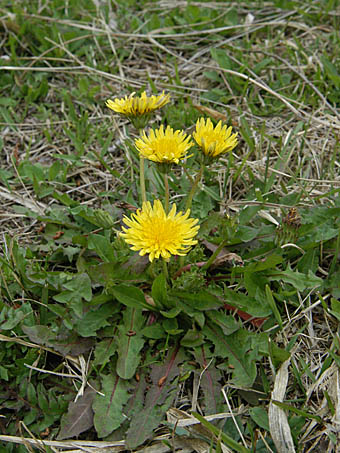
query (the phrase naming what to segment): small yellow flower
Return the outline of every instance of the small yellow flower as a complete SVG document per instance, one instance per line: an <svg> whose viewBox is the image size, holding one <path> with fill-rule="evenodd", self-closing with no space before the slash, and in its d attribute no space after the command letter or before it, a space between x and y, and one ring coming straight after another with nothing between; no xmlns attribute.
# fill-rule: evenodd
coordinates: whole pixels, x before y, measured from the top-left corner
<svg viewBox="0 0 340 453"><path fill-rule="evenodd" d="M188 150L194 145L190 138L184 131L178 130L175 131L169 126L164 130L163 124L159 129L154 130L150 130L148 137L143 130L142 138L135 140L135 145L139 152L143 157L158 163L174 163L178 164L179 160L189 156L186 155Z"/></svg>
<svg viewBox="0 0 340 453"><path fill-rule="evenodd" d="M153 95L148 97L145 91L140 95L136 97L134 92L130 96L126 96L120 99L110 100L110 99L106 101L106 106L118 113L129 118L148 114L162 107L170 101L170 95L164 93L164 90L161 95L155 96Z"/></svg>
<svg viewBox="0 0 340 453"><path fill-rule="evenodd" d="M128 228L122 227L123 231L120 234L127 243L131 245L132 250L138 251L141 256L148 254L151 262L156 258L157 260L160 256L166 260L172 255L178 255L183 256L187 254L191 247L198 242L193 239L196 235L199 228L198 224L198 219L189 218L190 210L183 214L179 211L176 215L176 205L174 204L168 214L165 213L161 201L155 199L153 207L150 202L144 202L141 211L139 208L136 213L131 214L131 219L124 215L124 222Z"/></svg>
<svg viewBox="0 0 340 453"><path fill-rule="evenodd" d="M206 121L203 117L196 121L196 130L193 134L194 139L205 155L212 158L216 158L220 155L228 152L235 148L238 142L237 139L237 133L232 134L232 129L231 125L229 128L225 125L222 126L222 122L220 120L214 129L212 121L208 118Z"/></svg>

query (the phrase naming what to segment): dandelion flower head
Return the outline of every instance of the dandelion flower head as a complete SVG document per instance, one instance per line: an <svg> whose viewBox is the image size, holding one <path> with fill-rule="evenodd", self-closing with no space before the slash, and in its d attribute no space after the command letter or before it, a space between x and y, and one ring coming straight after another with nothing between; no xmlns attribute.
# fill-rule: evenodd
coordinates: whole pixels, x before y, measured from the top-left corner
<svg viewBox="0 0 340 453"><path fill-rule="evenodd" d="M115 112L130 118L131 117L146 115L162 107L170 101L170 95L163 92L157 96L153 95L148 97L145 91L139 96L135 96L135 93L130 94L130 95L120 99L110 100L110 99L106 101L106 106Z"/></svg>
<svg viewBox="0 0 340 453"><path fill-rule="evenodd" d="M167 215L160 200L155 200L153 206L148 202L144 202L142 208L133 213L130 218L124 215L124 222L128 228L122 227L123 231L119 234L130 245L132 250L138 251L141 256L148 254L151 262L155 259L161 258L168 260L171 255L178 255L183 256L187 254L193 245L197 244L197 240L193 239L196 235L199 228L198 224L198 219L189 218L190 209L183 215L181 211L176 214L176 205L174 204Z"/></svg>
<svg viewBox="0 0 340 453"><path fill-rule="evenodd" d="M163 124L159 129L154 130L150 130L149 135L146 135L144 130L141 138L135 140L135 145L141 156L158 163L174 163L178 164L181 159L187 157L187 151L194 145L190 137L184 131L178 130L175 131L169 126L164 130Z"/></svg>
<svg viewBox="0 0 340 453"><path fill-rule="evenodd" d="M220 155L228 152L235 148L238 142L237 137L237 133L232 134L232 127L222 126L222 121L219 121L215 128L212 122L210 119L199 118L196 123L196 129L193 136L197 144L202 150L205 155L212 158L216 158Z"/></svg>

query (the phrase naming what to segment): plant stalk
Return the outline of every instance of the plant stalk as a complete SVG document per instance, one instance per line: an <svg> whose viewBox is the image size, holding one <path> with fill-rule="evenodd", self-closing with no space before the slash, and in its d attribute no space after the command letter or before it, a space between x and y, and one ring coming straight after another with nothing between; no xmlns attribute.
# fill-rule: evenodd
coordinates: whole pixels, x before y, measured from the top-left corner
<svg viewBox="0 0 340 453"><path fill-rule="evenodd" d="M218 255L225 245L227 241L225 240L223 240L216 249L215 251L210 257L206 263L202 266L201 270L204 271L208 269L214 261Z"/></svg>
<svg viewBox="0 0 340 453"><path fill-rule="evenodd" d="M166 173L164 173L164 177L165 193L165 213L168 214L169 212L169 195L170 197L169 191L168 174Z"/></svg>
<svg viewBox="0 0 340 453"><path fill-rule="evenodd" d="M199 183L201 179L203 174L204 166L202 163L199 171L196 176L192 186L186 202L185 208L185 212L189 209L191 209L192 201L194 195L197 189Z"/></svg>
<svg viewBox="0 0 340 453"><path fill-rule="evenodd" d="M202 163L199 171L196 176L194 180L189 194L186 203L184 212L186 213L188 209L192 209L191 208L193 197L197 189L199 183L202 177L204 169L204 167L203 163ZM184 256L180 256L179 261L179 268L182 268L184 265Z"/></svg>
<svg viewBox="0 0 340 453"><path fill-rule="evenodd" d="M147 201L146 195L145 180L145 174L144 161L144 157L140 155L140 188L142 200L143 203Z"/></svg>
<svg viewBox="0 0 340 453"><path fill-rule="evenodd" d="M166 282L169 282L169 275L167 262L164 258L163 261L163 270L164 276L166 280Z"/></svg>

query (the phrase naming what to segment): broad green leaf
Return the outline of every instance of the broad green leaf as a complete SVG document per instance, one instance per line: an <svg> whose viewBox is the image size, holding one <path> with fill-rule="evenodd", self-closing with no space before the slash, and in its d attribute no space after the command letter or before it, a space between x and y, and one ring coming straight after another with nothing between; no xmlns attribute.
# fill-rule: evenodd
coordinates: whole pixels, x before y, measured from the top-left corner
<svg viewBox="0 0 340 453"><path fill-rule="evenodd" d="M8 381L9 379L8 371L7 368L6 368L1 365L0 366L0 379L5 380L3 381Z"/></svg>
<svg viewBox="0 0 340 453"><path fill-rule="evenodd" d="M317 248L312 248L308 250L307 251L299 260L297 264L296 269L301 272L303 272L307 269L308 269L314 273L317 272L320 260L320 252L319 247Z"/></svg>
<svg viewBox="0 0 340 453"><path fill-rule="evenodd" d="M146 302L144 294L140 289L134 286L121 285L117 285L111 289L111 291L118 301L125 305L129 307L140 309L143 308L154 309L156 308Z"/></svg>
<svg viewBox="0 0 340 453"><path fill-rule="evenodd" d="M92 340L79 337L74 331L70 332L66 330L66 334L61 328L58 335L49 328L49 327L41 325L36 325L34 326L21 326L24 332L33 343L40 344L51 348L65 356L68 354L76 356L88 352L93 346Z"/></svg>
<svg viewBox="0 0 340 453"><path fill-rule="evenodd" d="M267 430L269 432L270 430L268 417L268 413L267 412L264 408L260 407L254 407L249 409L249 414L253 420L257 425L263 429Z"/></svg>
<svg viewBox="0 0 340 453"><path fill-rule="evenodd" d="M199 380L201 389L203 390L205 413L206 415L215 414L223 410L224 399L222 391L221 379L222 377L222 372L216 368L216 360L210 357L211 353L206 345L204 345L199 347L195 348L194 353L195 360L200 366L200 370L197 370L200 376Z"/></svg>
<svg viewBox="0 0 340 453"><path fill-rule="evenodd" d="M269 269L275 269L275 267L279 264L283 262L283 256L279 255L272 254L267 258L263 261L259 261L245 266L245 272L253 272L251 273L263 271Z"/></svg>
<svg viewBox="0 0 340 453"><path fill-rule="evenodd" d="M221 49L211 48L210 52L213 59L214 60L218 63L221 68L226 69L232 69L233 67L232 63L228 55L225 51Z"/></svg>
<svg viewBox="0 0 340 453"><path fill-rule="evenodd" d="M55 333L49 328L51 327L40 325L36 325L34 326L22 326L22 329L24 333L28 336L31 342L42 345L49 346L50 346L50 341L55 338Z"/></svg>
<svg viewBox="0 0 340 453"><path fill-rule="evenodd" d="M261 297L262 301L265 297L265 291L264 291L266 283L269 283L269 280L265 272L255 272L246 270L244 273L244 284L248 294L248 296L257 298Z"/></svg>
<svg viewBox="0 0 340 453"><path fill-rule="evenodd" d="M88 386L83 395L78 398L75 402L72 401L69 403L68 412L64 414L61 420L61 428L57 439L60 440L76 437L83 432L89 429L93 426L93 414L92 405L96 392Z"/></svg>
<svg viewBox="0 0 340 453"><path fill-rule="evenodd" d="M290 355L290 353L284 349L280 348L274 341L273 342L269 336L268 338L268 351L272 362L274 367L277 368L284 362L289 359Z"/></svg>
<svg viewBox="0 0 340 453"><path fill-rule="evenodd" d="M320 58L320 59L323 65L323 67L328 77L331 79L334 84L334 85L338 90L340 87L340 76L338 72L337 73L337 69L331 61L324 55L323 54Z"/></svg>
<svg viewBox="0 0 340 453"><path fill-rule="evenodd" d="M299 271L294 271L288 266L285 271L280 271L278 270L274 271L270 271L270 276L269 278L273 281L282 281L291 284L296 290L301 291L311 288L318 287L322 285L322 278L315 276L309 269L308 274L297 272Z"/></svg>
<svg viewBox="0 0 340 453"><path fill-rule="evenodd" d="M33 183L34 177L39 183L39 181L43 181L45 178L44 172L42 168L39 164L35 164L33 165L32 163L25 160L21 163L20 164L18 169L20 173L21 176L27 176Z"/></svg>
<svg viewBox="0 0 340 453"><path fill-rule="evenodd" d="M89 237L88 244L88 248L91 250L95 250L98 255L103 261L107 263L116 261L114 252L111 244L109 240L104 236L97 234L91 234Z"/></svg>
<svg viewBox="0 0 340 453"><path fill-rule="evenodd" d="M59 201L66 206L74 206L79 204L80 203L74 200L66 193L60 193L56 191L52 193L52 196L53 198Z"/></svg>
<svg viewBox="0 0 340 453"><path fill-rule="evenodd" d="M223 312L217 311L209 311L207 314L208 318L210 319L220 327L225 335L229 335L236 331L240 328L240 323L236 321L236 320L233 316L229 315L227 315Z"/></svg>
<svg viewBox="0 0 340 453"><path fill-rule="evenodd" d="M340 320L340 302L339 300L332 297L331 300L331 310L329 310L329 314L330 312L339 322Z"/></svg>
<svg viewBox="0 0 340 453"><path fill-rule="evenodd" d="M144 327L141 333L144 336L147 338L154 339L158 339L165 338L166 336L166 334L162 326L157 323L157 324L152 325Z"/></svg>
<svg viewBox="0 0 340 453"><path fill-rule="evenodd" d="M172 295L183 301L193 309L196 310L212 310L221 307L224 301L207 291L201 291L197 293L191 293L183 291L172 291Z"/></svg>
<svg viewBox="0 0 340 453"><path fill-rule="evenodd" d="M141 334L142 329L145 322L145 319L142 314L142 310L127 307L123 316L123 324L118 326L118 335L116 339L118 356L116 369L119 376L124 379L131 379L135 373L140 361L140 352L144 344L144 340Z"/></svg>
<svg viewBox="0 0 340 453"><path fill-rule="evenodd" d="M72 291L66 290L68 291L63 291L58 294L53 296L53 299L61 303L70 303L73 299L75 297L75 293ZM78 299L81 300L81 298Z"/></svg>
<svg viewBox="0 0 340 453"><path fill-rule="evenodd" d="M84 313L84 304L83 299L77 296L76 293L72 293L72 297L69 302L69 306L73 311L77 317L82 318Z"/></svg>
<svg viewBox="0 0 340 453"><path fill-rule="evenodd" d="M26 273L27 275L27 269L28 263L25 257L26 252L24 248L20 247L17 242L8 238L7 243L8 241L8 247L11 251L12 255L13 263L15 267L15 271L20 273L24 278L27 278Z"/></svg>
<svg viewBox="0 0 340 453"><path fill-rule="evenodd" d="M75 328L80 335L84 337L96 336L96 331L103 327L110 325L108 318L116 311L111 304L105 304L97 308L92 308L83 315L81 319L76 321Z"/></svg>
<svg viewBox="0 0 340 453"><path fill-rule="evenodd" d="M100 209L93 209L84 205L80 205L72 208L70 210L71 213L76 216L77 215L81 217L90 223L98 227L106 229L112 228L114 225L114 221L111 215L107 211Z"/></svg>
<svg viewBox="0 0 340 453"><path fill-rule="evenodd" d="M188 304L183 302L184 301L180 298L182 297L177 297L171 296L173 297L169 298L171 300L171 304L175 307L169 311L167 316L164 311L161 312L164 316L169 317L170 312L172 314L171 318L177 316L176 311L179 313L182 312L191 317L194 317L198 312L197 310Z"/></svg>
<svg viewBox="0 0 340 453"><path fill-rule="evenodd" d="M89 304L89 305L94 306L98 305L102 305L108 302L112 302L111 303L116 305L114 299L110 294L101 293L94 296Z"/></svg>
<svg viewBox="0 0 340 453"><path fill-rule="evenodd" d="M15 100L9 97L1 97L0 100L0 105L4 106L9 107L9 106L14 107L16 106L18 101Z"/></svg>
<svg viewBox="0 0 340 453"><path fill-rule="evenodd" d="M33 409L32 407L28 413L27 412L23 419L23 423L26 425L30 425L31 424L37 419L38 415L38 409L37 409L33 407Z"/></svg>
<svg viewBox="0 0 340 453"><path fill-rule="evenodd" d="M260 204L260 206L247 206L240 211L239 216L239 221L241 225L245 225L249 223L252 219L252 218L256 216L256 214L263 208Z"/></svg>
<svg viewBox="0 0 340 453"><path fill-rule="evenodd" d="M251 241L256 238L259 234L259 230L257 228L253 228L249 226L241 225L240 225L237 231L237 238L243 242L246 242Z"/></svg>
<svg viewBox="0 0 340 453"><path fill-rule="evenodd" d="M164 317L169 318L173 318L177 317L177 315L183 310L179 307L174 307L168 310L161 310L160 312Z"/></svg>
<svg viewBox="0 0 340 453"><path fill-rule="evenodd" d="M257 317L264 317L269 316L272 312L271 307L265 299L260 303L255 297L248 296L242 293L237 292L228 288L224 288L225 298L225 302L247 313L252 316Z"/></svg>
<svg viewBox="0 0 340 453"><path fill-rule="evenodd" d="M71 281L67 282L63 285L66 289L75 293L76 293L78 298L83 298L87 301L91 301L92 297L92 294L91 281L89 277L86 273L80 273L82 274L77 274L73 277Z"/></svg>
<svg viewBox="0 0 340 453"><path fill-rule="evenodd" d="M182 339L181 338L180 344L185 347L191 347L189 348L197 347L203 344L204 342L204 335L199 331L195 329L190 329L192 330L188 330Z"/></svg>
<svg viewBox="0 0 340 453"><path fill-rule="evenodd" d="M179 333L183 332L183 330L178 328L178 322L177 318L169 318L162 321L162 326L165 331L166 332L170 335L176 335Z"/></svg>
<svg viewBox="0 0 340 453"><path fill-rule="evenodd" d="M176 348L168 352L167 357L163 360L161 364L153 365L150 374L151 382L148 387L143 406L139 411L134 413L126 437L126 444L129 449L134 449L139 445L152 436L154 429L158 427L166 412L172 404L177 393L177 384L180 371L178 366L184 359L183 351Z"/></svg>
<svg viewBox="0 0 340 453"><path fill-rule="evenodd" d="M140 367L139 374L139 379L133 382L133 386L132 386L130 394L130 398L127 403L124 407L124 412L130 421L135 415L137 417L143 409L144 403L144 399L148 385L146 381L146 377L144 373L145 369ZM126 429L124 431L124 436L125 438Z"/></svg>
<svg viewBox="0 0 340 453"><path fill-rule="evenodd" d="M206 336L213 344L215 346L214 355L223 358L228 358L229 362L231 366L230 370L233 374L232 379L233 384L242 387L251 387L256 377L256 369L255 360L259 358L259 355L256 349L252 350L251 341L252 335L243 328L228 336L223 333L222 329L213 323L209 322L204 328L203 332Z"/></svg>
<svg viewBox="0 0 340 453"><path fill-rule="evenodd" d="M214 208L214 203L212 198L203 190L196 192L195 196L193 199L193 204L192 211L196 217L200 218L204 218L208 216L209 212L211 212Z"/></svg>
<svg viewBox="0 0 340 453"><path fill-rule="evenodd" d="M130 396L128 392L128 383L113 373L102 377L102 388L101 390L104 396L97 394L93 403L94 417L94 425L98 435L101 438L108 436L110 434L121 425L125 419L123 412L123 407L127 402Z"/></svg>
<svg viewBox="0 0 340 453"><path fill-rule="evenodd" d="M32 382L28 382L26 392L27 390L27 398L30 403L34 406L37 404L37 396L35 388Z"/></svg>
<svg viewBox="0 0 340 453"><path fill-rule="evenodd" d="M225 220L221 215L221 214L217 212L213 212L209 214L209 215L200 225L200 236L203 235L209 235L210 231L215 228L219 228L223 223Z"/></svg>
<svg viewBox="0 0 340 453"><path fill-rule="evenodd" d="M166 280L163 274L159 274L153 282L151 295L157 306L164 307L168 306L167 305L167 287Z"/></svg>
<svg viewBox="0 0 340 453"><path fill-rule="evenodd" d="M95 348L93 366L97 366L100 365L102 369L109 361L111 356L116 352L117 346L115 340L112 338L108 338L101 341L98 341Z"/></svg>
<svg viewBox="0 0 340 453"><path fill-rule="evenodd" d="M15 308L5 306L0 313L0 330L11 330L23 321L24 323L32 318L28 315L33 315L33 311L29 303L25 302L21 307L15 309Z"/></svg>
<svg viewBox="0 0 340 453"><path fill-rule="evenodd" d="M325 223L315 226L315 227L311 234L306 237L307 238L309 243L308 245L310 246L310 241L312 244L316 244L322 241L324 242L329 240L337 236L339 232L338 228L334 228L330 223L332 222L327 222L329 223ZM302 245L304 245L303 242Z"/></svg>
<svg viewBox="0 0 340 453"><path fill-rule="evenodd" d="M51 347L65 356L69 354L70 355L76 356L87 353L92 349L94 344L94 340L90 338L85 338L79 337L75 331L71 331L66 330L63 334L59 335L56 339L51 342Z"/></svg>
<svg viewBox="0 0 340 453"><path fill-rule="evenodd" d="M313 206L313 209L307 209L301 212L303 220L307 223L310 223L318 227L323 223L327 222L331 219L337 220L340 215L340 208L338 207L331 208L324 206L319 206L317 207Z"/></svg>
<svg viewBox="0 0 340 453"><path fill-rule="evenodd" d="M205 314L202 312L196 312L193 317L195 321L200 328L204 328L203 327L205 323Z"/></svg>
<svg viewBox="0 0 340 453"><path fill-rule="evenodd" d="M92 282L97 283L103 286L108 287L112 287L116 283L124 281L129 281L133 280L135 283L139 281L138 276L133 272L129 269L123 268L120 263L112 263L101 263L94 265L90 265L88 266L85 262L86 270L90 277Z"/></svg>

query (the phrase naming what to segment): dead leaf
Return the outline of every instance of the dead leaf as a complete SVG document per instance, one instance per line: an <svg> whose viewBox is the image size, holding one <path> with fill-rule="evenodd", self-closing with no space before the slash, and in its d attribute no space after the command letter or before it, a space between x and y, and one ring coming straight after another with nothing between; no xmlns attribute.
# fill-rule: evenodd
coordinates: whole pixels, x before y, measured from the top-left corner
<svg viewBox="0 0 340 453"><path fill-rule="evenodd" d="M275 445L278 451L282 453L295 453L295 448L291 432L286 413L283 409L277 406L271 401L269 407L269 411L268 415L269 419L270 432ZM288 382L288 368L290 363L290 359L282 364L276 376L273 390L271 398L273 400L283 402L285 395Z"/></svg>
<svg viewBox="0 0 340 453"><path fill-rule="evenodd" d="M53 237L54 241L55 240L59 239L63 234L64 236L64 231L57 231L55 235Z"/></svg>
<svg viewBox="0 0 340 453"><path fill-rule="evenodd" d="M243 266L244 264L242 258L238 255L232 252L229 252L225 253L220 253L216 258L212 264L211 267L212 268L220 267L224 265L231 266L236 266L234 265Z"/></svg>
<svg viewBox="0 0 340 453"><path fill-rule="evenodd" d="M227 120L227 116L224 114L208 107L203 106L198 104L193 104L193 107L201 113L211 116L214 119L218 121L220 120L225 121Z"/></svg>

